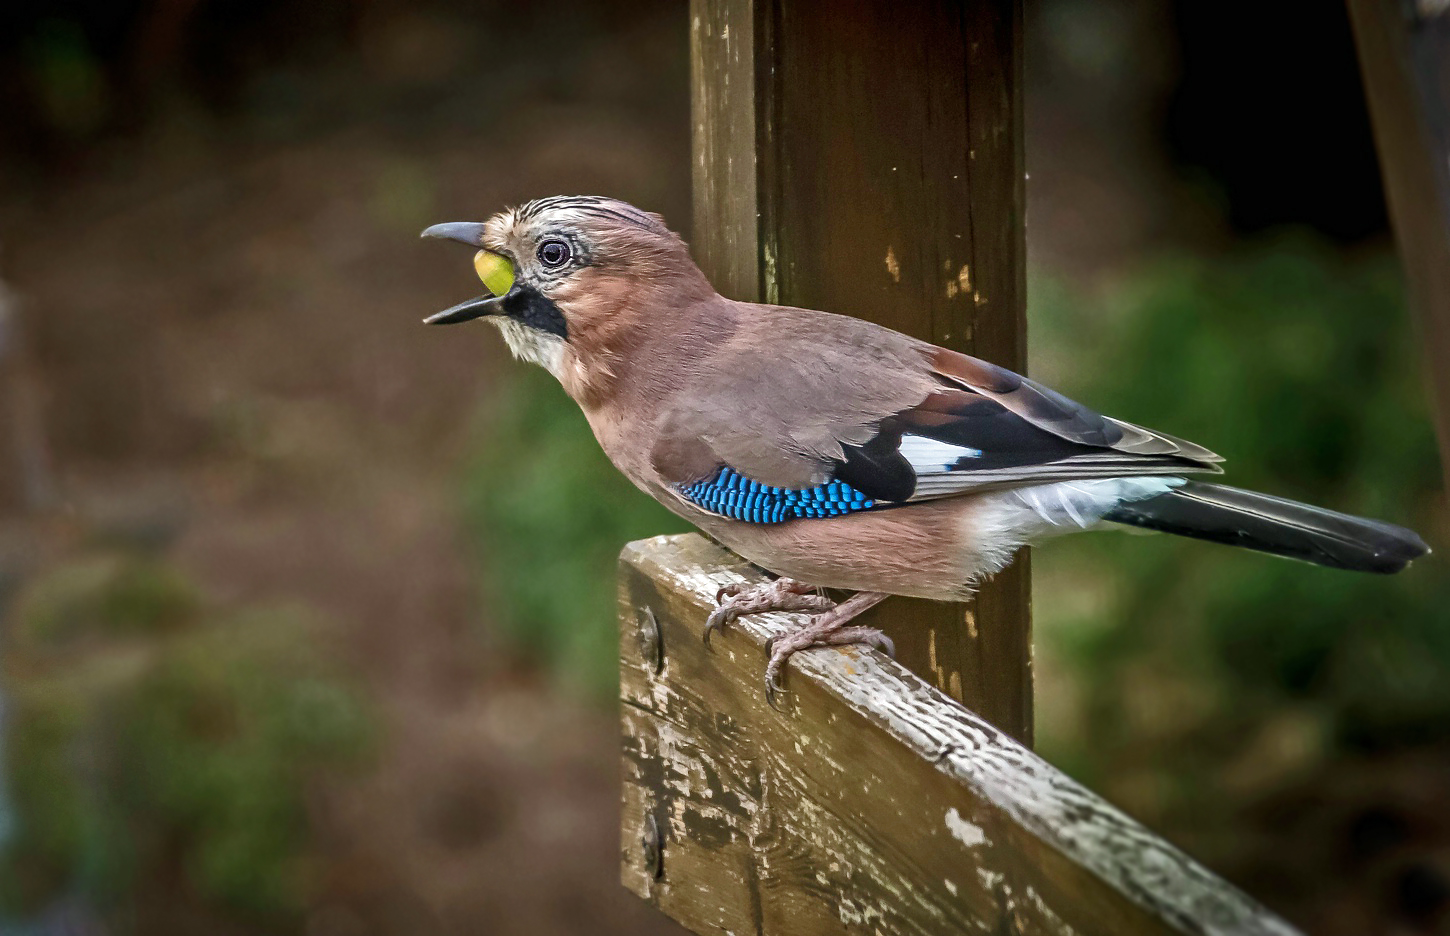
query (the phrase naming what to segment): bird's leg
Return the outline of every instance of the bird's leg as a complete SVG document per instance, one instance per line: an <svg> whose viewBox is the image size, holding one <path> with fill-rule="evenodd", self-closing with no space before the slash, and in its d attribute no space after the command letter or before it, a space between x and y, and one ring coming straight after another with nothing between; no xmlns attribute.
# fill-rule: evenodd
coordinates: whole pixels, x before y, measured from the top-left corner
<svg viewBox="0 0 1450 936"><path fill-rule="evenodd" d="M855 618L887 597L885 593L861 591L829 610L816 615L805 625L769 640L765 648L769 658L765 673L767 700L774 708L776 693L780 691L779 678L789 657L796 652L813 646L859 644L865 644L881 650L894 658L895 652L893 641L878 629L861 626L846 626Z"/></svg>
<svg viewBox="0 0 1450 936"><path fill-rule="evenodd" d="M712 632L722 629L741 615L777 611L830 611L836 604L814 587L792 579L781 577L772 582L754 586L732 584L721 587L716 594L718 607L711 613L705 625L704 642L709 647Z"/></svg>

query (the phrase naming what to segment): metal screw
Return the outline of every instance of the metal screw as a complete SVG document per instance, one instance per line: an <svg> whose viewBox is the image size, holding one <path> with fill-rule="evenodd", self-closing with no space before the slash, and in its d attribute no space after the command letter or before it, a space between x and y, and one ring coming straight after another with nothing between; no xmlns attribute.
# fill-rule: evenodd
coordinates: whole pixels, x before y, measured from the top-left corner
<svg viewBox="0 0 1450 936"><path fill-rule="evenodd" d="M643 861L646 874L653 879L658 879L662 874L662 845L658 825L652 813L646 813L644 821L644 830L641 840Z"/></svg>
<svg viewBox="0 0 1450 936"><path fill-rule="evenodd" d="M654 674L661 671L663 663L663 645L661 629L657 617L649 606L645 606L638 625L637 634L641 655Z"/></svg>

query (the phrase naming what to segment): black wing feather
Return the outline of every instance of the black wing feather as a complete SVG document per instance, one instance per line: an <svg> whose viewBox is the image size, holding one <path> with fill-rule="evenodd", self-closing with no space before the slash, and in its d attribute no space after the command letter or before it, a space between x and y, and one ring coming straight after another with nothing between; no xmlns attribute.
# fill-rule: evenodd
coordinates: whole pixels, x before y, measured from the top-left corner
<svg viewBox="0 0 1450 936"><path fill-rule="evenodd" d="M1140 453L1068 438L1020 415L995 399L967 390L950 389L934 394L921 403L882 420L878 434L861 446L845 446L845 458L837 465L834 476L879 501L896 502L942 497L973 490L1074 479L1219 471L1216 462L1178 454ZM928 439L972 452L940 465L913 464L901 451L904 439ZM1100 430L1108 436L1123 437L1113 422ZM1071 421L1080 425L1087 422L1081 407ZM1067 399L1053 393L1048 402ZM1096 433L1074 434L1080 439Z"/></svg>

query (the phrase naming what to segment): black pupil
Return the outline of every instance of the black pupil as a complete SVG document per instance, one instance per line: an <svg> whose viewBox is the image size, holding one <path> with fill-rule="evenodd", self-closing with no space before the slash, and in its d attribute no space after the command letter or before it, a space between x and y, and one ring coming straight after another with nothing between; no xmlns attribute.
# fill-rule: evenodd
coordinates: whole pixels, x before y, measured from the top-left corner
<svg viewBox="0 0 1450 936"><path fill-rule="evenodd" d="M556 266L561 264L567 259L568 249L566 245L558 241L549 241L542 246L541 255L545 263L551 266Z"/></svg>

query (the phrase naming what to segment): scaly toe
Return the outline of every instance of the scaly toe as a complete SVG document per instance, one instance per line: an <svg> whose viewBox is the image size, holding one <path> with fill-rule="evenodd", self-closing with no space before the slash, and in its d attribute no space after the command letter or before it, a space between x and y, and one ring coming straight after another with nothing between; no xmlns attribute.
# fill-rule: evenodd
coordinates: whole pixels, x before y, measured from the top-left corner
<svg viewBox="0 0 1450 936"><path fill-rule="evenodd" d="M802 611L818 613L828 611L835 607L835 602L811 588L795 581L782 579L764 586L751 587L738 583L728 584L717 589L717 607L708 615L702 638L708 648L714 633L723 630L742 615L774 611Z"/></svg>
<svg viewBox="0 0 1450 936"><path fill-rule="evenodd" d="M717 605L724 603L727 598L732 598L738 595L745 590L746 586L742 583L730 583L718 588L715 597Z"/></svg>
<svg viewBox="0 0 1450 936"><path fill-rule="evenodd" d="M842 628L819 639L820 644L833 646L862 645L872 647L895 659L895 651L894 642L879 629L861 626L851 626Z"/></svg>

